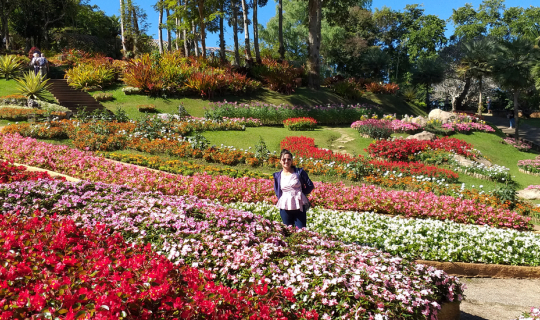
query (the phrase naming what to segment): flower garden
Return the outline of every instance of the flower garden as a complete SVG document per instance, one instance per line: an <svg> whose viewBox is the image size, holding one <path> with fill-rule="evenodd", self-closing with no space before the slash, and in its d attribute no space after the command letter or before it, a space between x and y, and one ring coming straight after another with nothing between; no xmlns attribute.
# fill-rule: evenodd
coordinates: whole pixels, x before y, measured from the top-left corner
<svg viewBox="0 0 540 320"><path fill-rule="evenodd" d="M443 304L462 300L465 288L457 278L413 261L417 260L540 267L540 236L532 231L540 210L534 203L515 198L516 179L512 174L517 167L528 174L540 174L538 158L520 160L511 168L494 163L486 164L484 155L463 135L494 134L494 129L478 118L460 114L447 124L433 119L421 125L408 117L384 116L380 107L365 104L305 106L226 102L209 103L202 117L162 113L152 104L140 104L137 109L148 112L133 120L120 110L106 117L79 115L69 119L59 105L43 104L38 110L20 105L18 96L1 99L0 118L19 122L6 125L0 135L0 179L2 252L0 318L31 318L41 313L45 318L244 319L435 319ZM122 76L126 95L186 94L207 97L225 93L242 94L263 86L288 94L295 87L280 82L297 76L302 70L266 59L254 79L201 60L167 55L156 65L148 55L124 63L99 57L85 58L67 73L71 86L92 90L108 86ZM278 148L287 148L315 182L315 190L308 196L313 207L308 214L308 228L300 231L282 224L275 202L271 172L280 169ZM205 132L248 132L281 127L289 133L275 145L266 146L262 136L254 148L244 149L205 138ZM316 133L334 128L351 130L368 143L362 154L321 147ZM395 95L398 85L371 83L356 79L329 81L331 90L358 97L363 90ZM71 183L42 172L29 172L15 163L42 168L83 180ZM470 175L491 185L490 191L464 185ZM508 144L523 153L532 151L525 143L499 139L499 145ZM425 131L437 134L433 140L404 139L409 135ZM37 115L35 122L25 121L31 115ZM531 184L529 190L540 188Z"/></svg>

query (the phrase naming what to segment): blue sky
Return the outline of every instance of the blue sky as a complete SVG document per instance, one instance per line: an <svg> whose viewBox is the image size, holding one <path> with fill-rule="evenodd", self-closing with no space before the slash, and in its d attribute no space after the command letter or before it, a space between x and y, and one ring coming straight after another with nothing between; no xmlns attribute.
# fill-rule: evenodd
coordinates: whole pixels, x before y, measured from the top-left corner
<svg viewBox="0 0 540 320"><path fill-rule="evenodd" d="M425 14L431 14L436 15L445 20L451 16L452 10L463 6L467 3L471 3L477 9L482 0L461 0L447 1L433 0L422 2L414 2L402 0L373 0L372 9L379 8L386 6L396 10L402 11L407 4L420 4L425 10ZM144 9L148 16L148 22L150 23L149 34L156 38L158 33L157 26L158 14L151 6L157 2L156 0L134 0L134 2ZM98 7L109 15L119 15L119 0L90 0L89 3ZM265 25L269 19L275 15L276 9L276 2L269 0L267 6L259 9L259 23ZM523 7L536 6L540 5L540 0L505 0L506 7L513 7L518 6ZM209 34L207 37L207 46L218 46L218 34ZM232 41L232 31L228 30L225 37L228 46ZM453 29L452 24L447 24L448 29ZM453 31L449 30L446 35L450 35ZM243 35L240 40L243 41ZM164 37L166 36L164 31Z"/></svg>

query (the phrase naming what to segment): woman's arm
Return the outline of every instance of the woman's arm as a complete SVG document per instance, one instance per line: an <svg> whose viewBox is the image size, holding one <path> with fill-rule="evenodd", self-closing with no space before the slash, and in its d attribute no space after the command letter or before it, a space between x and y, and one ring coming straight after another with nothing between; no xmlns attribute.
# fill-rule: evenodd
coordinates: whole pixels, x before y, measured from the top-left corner
<svg viewBox="0 0 540 320"><path fill-rule="evenodd" d="M307 173L302 169L300 169L300 179L302 186L302 192L307 195L308 194L310 194L314 188L314 184L313 183L310 179Z"/></svg>

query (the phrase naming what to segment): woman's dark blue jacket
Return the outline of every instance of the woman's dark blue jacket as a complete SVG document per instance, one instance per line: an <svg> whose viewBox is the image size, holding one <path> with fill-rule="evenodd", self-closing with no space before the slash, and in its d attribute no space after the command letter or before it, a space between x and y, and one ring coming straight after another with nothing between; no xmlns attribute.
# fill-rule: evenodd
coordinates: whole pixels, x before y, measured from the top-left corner
<svg viewBox="0 0 540 320"><path fill-rule="evenodd" d="M308 175L302 168L298 168L294 167L295 172L294 172L297 176L301 184L302 188L302 194L308 195L314 188L314 183L310 180ZM281 175L282 171L273 173L274 181L274 190L276 195L279 200L282 194L281 185L280 187Z"/></svg>

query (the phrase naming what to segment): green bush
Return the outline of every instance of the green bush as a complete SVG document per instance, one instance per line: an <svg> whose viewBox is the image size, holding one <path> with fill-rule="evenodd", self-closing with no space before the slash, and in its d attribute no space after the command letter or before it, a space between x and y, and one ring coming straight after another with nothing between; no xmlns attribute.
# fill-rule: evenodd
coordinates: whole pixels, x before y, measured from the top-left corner
<svg viewBox="0 0 540 320"><path fill-rule="evenodd" d="M98 93L93 95L93 97L98 101L110 101L114 99L113 94L111 93Z"/></svg>
<svg viewBox="0 0 540 320"><path fill-rule="evenodd" d="M94 87L103 88L113 83L117 77L117 71L113 66L111 61L103 58L96 59L90 59L74 67L66 72L66 77L69 85L76 89L82 89Z"/></svg>
<svg viewBox="0 0 540 320"><path fill-rule="evenodd" d="M23 78L16 79L18 88L18 93L23 95L30 99L39 100L44 100L46 92L50 85L47 83L49 79L44 79L40 72L37 75L33 72L29 72L24 74Z"/></svg>
<svg viewBox="0 0 540 320"><path fill-rule="evenodd" d="M357 129L360 134L368 136L374 139L386 139L390 138L393 131L390 121L370 121L374 119L369 119L365 121L364 120L362 125L358 126Z"/></svg>
<svg viewBox="0 0 540 320"><path fill-rule="evenodd" d="M341 124L350 124L364 116L370 116L375 113L381 114L380 108L372 105L363 104L351 105L302 106L264 104L260 103L244 104L232 103L225 101L211 104L210 109L205 111L205 117L215 119L226 117L233 118L252 118L259 119L263 125L282 125L284 120L289 118L308 117L314 118L318 124L332 125Z"/></svg>
<svg viewBox="0 0 540 320"><path fill-rule="evenodd" d="M253 67L251 72L255 79L259 79L265 83L271 90L286 94L291 94L296 86L295 79L301 77L303 73L303 68L296 68L292 66L286 61L280 63L270 58L262 58L262 64Z"/></svg>
<svg viewBox="0 0 540 320"><path fill-rule="evenodd" d="M3 56L0 56L0 76L3 76L7 81L11 78L15 78L21 74L22 70L22 62L17 56L13 55L7 55Z"/></svg>

